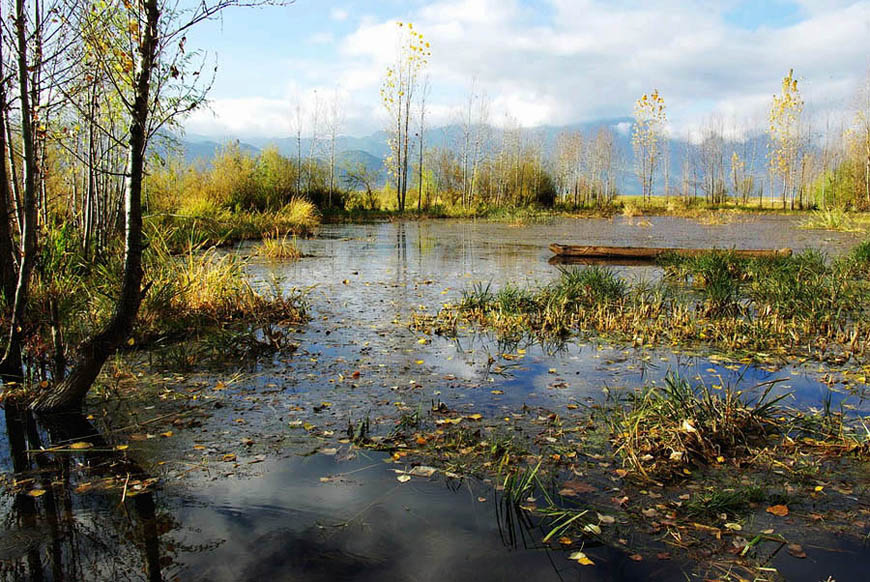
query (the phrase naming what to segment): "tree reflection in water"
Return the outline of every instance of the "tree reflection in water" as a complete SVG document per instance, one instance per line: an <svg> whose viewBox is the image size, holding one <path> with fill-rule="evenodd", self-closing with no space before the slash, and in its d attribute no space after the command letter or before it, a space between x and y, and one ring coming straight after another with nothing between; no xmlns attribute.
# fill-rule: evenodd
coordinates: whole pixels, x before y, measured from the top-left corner
<svg viewBox="0 0 870 582"><path fill-rule="evenodd" d="M71 414L37 419L28 411L6 404L5 421L11 467L3 467L7 474L0 504L3 531L0 535L0 580L162 580L161 570L173 562L173 548L167 543L161 543L161 535L175 528L172 517L156 512L155 494L146 488L137 491L129 485L146 481L149 476L123 452L115 450L82 414ZM70 443L90 444L88 449L69 448Z"/></svg>

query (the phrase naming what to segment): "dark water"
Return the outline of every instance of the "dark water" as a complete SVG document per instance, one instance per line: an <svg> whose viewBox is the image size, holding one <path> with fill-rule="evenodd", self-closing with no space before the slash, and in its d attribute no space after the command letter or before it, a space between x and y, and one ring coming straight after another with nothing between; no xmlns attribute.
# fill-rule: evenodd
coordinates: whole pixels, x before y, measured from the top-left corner
<svg viewBox="0 0 870 582"><path fill-rule="evenodd" d="M84 418L61 430L9 417L4 426L9 438L0 449L0 462L8 480L0 500L0 580L476 580L683 580L699 567L675 559L634 561L624 549L590 544L583 550L596 564L584 567L567 559L569 553L540 544L546 532L539 524L511 513L489 483L436 476L399 482L395 471L406 468L383 454L360 452L322 436L313 450L326 445L335 450L310 455L313 446L286 427L304 419L337 436L348 421L369 417L382 433L394 425L397 411L408 412L440 399L453 409L499 418L522 407L558 410L569 404L600 402L605 395L660 381L671 371L700 378L712 386L780 381L776 390L793 394L789 403L804 410L829 405L865 413L861 382L823 384L819 365L762 369L688 353L634 349L602 343L572 344L556 352L536 345L500 346L490 337L469 332L456 342L412 332L407 323L413 310L433 313L472 284L542 284L556 275L545 246L551 242L567 243L819 249L836 256L857 242L855 236L797 229L795 219L767 216L712 227L665 217L557 222L517 227L500 224L443 221L323 227L320 238L299 242L310 258L287 264L259 261L249 267L256 284L310 287L313 321L295 335L301 349L237 380L228 392L229 412L171 438L129 443L127 452L112 451L116 435L104 435ZM853 539L822 532L803 542L809 558L801 561L781 552L771 562L788 580L860 580L870 563L870 554ZM220 462L216 440L237 443L243 433L264 441L278 433L289 433L263 461L241 450L237 469ZM120 472L134 482L160 476L162 485L122 501L123 488L100 489L101 480ZM34 453L43 445L78 440L94 442L93 450L57 455ZM619 267L624 277L654 279L659 273L653 267ZM193 443L211 439L207 451L191 453ZM620 537L632 540L631 525L618 526ZM181 459L163 466L157 462L165 457ZM47 492L36 497L24 493L37 488ZM186 378L177 389L187 389L194 378ZM12 493L12 479L25 482ZM244 428L234 420L244 414Z"/></svg>

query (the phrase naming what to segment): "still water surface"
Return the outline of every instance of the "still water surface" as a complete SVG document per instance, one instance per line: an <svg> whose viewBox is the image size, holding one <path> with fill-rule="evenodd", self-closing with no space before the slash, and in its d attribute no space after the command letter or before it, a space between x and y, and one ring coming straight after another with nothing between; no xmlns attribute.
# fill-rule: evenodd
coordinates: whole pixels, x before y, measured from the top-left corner
<svg viewBox="0 0 870 582"><path fill-rule="evenodd" d="M239 442L233 418L244 413L247 434L279 443L265 460L239 452L239 462L251 470L229 470L213 459L207 470L187 470L182 461L158 465L160 459L181 457L181 436L132 443L122 455L85 418L64 432L7 417L0 464L9 478L31 478L47 492L35 498L23 493L0 495L0 580L477 580L685 580L687 566L677 559L634 562L625 552L605 546L584 548L597 566L583 568L540 542L546 531L507 512L488 483L437 477L399 483L385 455L338 448L337 454L314 454L304 438L274 439L296 419L312 419L320 428L338 433L348 421L369 417L382 433L394 423L396 406L407 411L439 399L454 409L497 417L523 406L555 410L569 403L593 403L602 399L602 390L628 390L661 380L672 370L715 384L780 380L779 389L794 393L791 404L805 408L820 407L825 399L862 414L866 409L861 388L821 384L819 366L755 368L667 350L642 351L594 342L570 344L557 352L530 344L521 358L507 358L492 337L467 331L458 341L424 337L407 326L412 311L433 313L473 284L541 284L557 275L546 248L550 242L610 245L819 249L832 256L845 252L858 240L852 235L801 230L788 216L741 217L725 225L703 226L694 221L664 217L633 219L562 221L518 227L484 222L446 221L325 226L316 239L299 241L308 258L292 263L254 262L249 268L255 284L310 288L313 321L295 334L300 347L294 355L263 364L228 390L232 415L214 417L184 433L195 442L210 442L200 458L184 457L192 467L220 453L214 439ZM800 561L783 554L772 562L790 580L862 580L870 559L861 545L822 533L807 548L810 559ZM121 492L93 487L107 465L138 478L162 477L158 490L121 501ZM52 458L33 452L37 445L90 438L95 450ZM628 279L653 279L659 275L655 267L618 267ZM314 418L309 411L326 401L331 404Z"/></svg>

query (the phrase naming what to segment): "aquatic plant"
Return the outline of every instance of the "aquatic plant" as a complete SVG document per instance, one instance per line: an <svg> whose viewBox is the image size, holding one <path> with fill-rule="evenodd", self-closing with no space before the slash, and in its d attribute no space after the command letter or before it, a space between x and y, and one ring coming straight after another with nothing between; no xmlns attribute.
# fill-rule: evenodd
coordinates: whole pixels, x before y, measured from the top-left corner
<svg viewBox="0 0 870 582"><path fill-rule="evenodd" d="M627 406L618 406L611 411L610 421L615 454L622 459L625 467L634 475L645 480L667 480L690 473L690 468L698 464L707 465L748 455L753 446L763 444L768 436L778 431L777 423L772 420L780 412L777 406L787 395L771 396L772 383L762 388L758 399L752 400L741 391L726 386L715 391L703 384L692 385L684 378L671 374L666 377L663 385L647 388L630 396Z"/></svg>
<svg viewBox="0 0 870 582"><path fill-rule="evenodd" d="M855 224L851 216L843 208L833 208L833 209L814 211L806 218L801 223L801 228L840 231L851 231L856 229Z"/></svg>
<svg viewBox="0 0 870 582"><path fill-rule="evenodd" d="M282 236L277 232L272 236L264 237L262 241L253 250L254 255L276 260L296 260L303 256L298 246L295 235L291 238L286 234Z"/></svg>

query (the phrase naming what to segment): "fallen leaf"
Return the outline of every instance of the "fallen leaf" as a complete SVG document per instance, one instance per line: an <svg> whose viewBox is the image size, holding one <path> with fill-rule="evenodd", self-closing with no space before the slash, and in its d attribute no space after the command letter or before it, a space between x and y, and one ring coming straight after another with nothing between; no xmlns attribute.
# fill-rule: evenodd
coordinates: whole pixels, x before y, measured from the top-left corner
<svg viewBox="0 0 870 582"><path fill-rule="evenodd" d="M236 455L232 453L228 453L228 454L223 455L222 460L226 462L231 462L236 460Z"/></svg>
<svg viewBox="0 0 870 582"><path fill-rule="evenodd" d="M767 508L766 512L779 517L786 517L789 513L789 508L785 505L775 505Z"/></svg>
<svg viewBox="0 0 870 582"><path fill-rule="evenodd" d="M93 444L89 442L83 441L72 443L69 447L70 449L74 449L78 450L92 448Z"/></svg>
<svg viewBox="0 0 870 582"><path fill-rule="evenodd" d="M562 488L559 493L560 495L571 496L575 496L581 494L596 492L596 488L584 482L575 480L571 480L563 483Z"/></svg>
<svg viewBox="0 0 870 582"><path fill-rule="evenodd" d="M723 526L727 529L733 531L740 531L742 530L742 526L740 524L734 523L727 523Z"/></svg>
<svg viewBox="0 0 870 582"><path fill-rule="evenodd" d="M409 482L411 479L410 475L404 474L403 475L399 475L397 476L397 480L401 483Z"/></svg>
<svg viewBox="0 0 870 582"><path fill-rule="evenodd" d="M424 477L428 478L435 474L438 470L436 468L427 466L417 466L412 468L408 473L413 476Z"/></svg>
<svg viewBox="0 0 870 582"><path fill-rule="evenodd" d="M44 495L47 491L43 489L33 489L28 492L28 495L32 497L38 497Z"/></svg>
<svg viewBox="0 0 870 582"><path fill-rule="evenodd" d="M594 562L587 557L583 552L578 551L573 553L569 557L569 559L576 561L580 564L585 566L589 566L594 565Z"/></svg>
<svg viewBox="0 0 870 582"><path fill-rule="evenodd" d="M628 557L633 561L639 562L643 560L643 556L639 554L632 554Z"/></svg>
<svg viewBox="0 0 870 582"><path fill-rule="evenodd" d="M583 527L583 531L596 535L600 535L602 532L601 528L597 525L593 524L588 524Z"/></svg>
<svg viewBox="0 0 870 582"><path fill-rule="evenodd" d="M599 522L605 524L609 525L615 523L616 519L613 516L605 515L598 513L597 515Z"/></svg>
<svg viewBox="0 0 870 582"><path fill-rule="evenodd" d="M803 559L807 558L807 555L800 544L790 544L787 546L787 550L790 555L796 558Z"/></svg>

